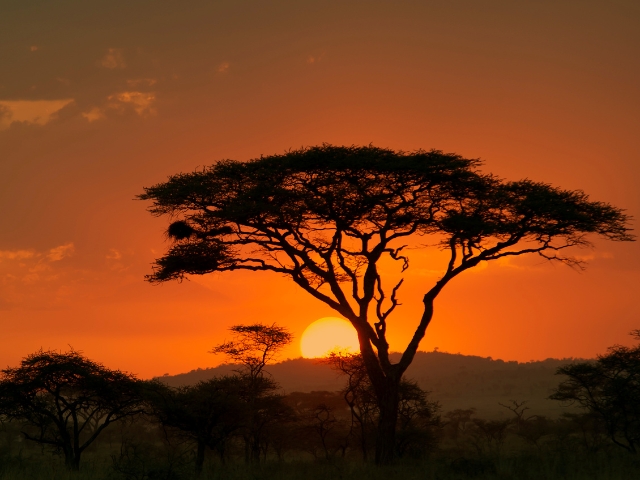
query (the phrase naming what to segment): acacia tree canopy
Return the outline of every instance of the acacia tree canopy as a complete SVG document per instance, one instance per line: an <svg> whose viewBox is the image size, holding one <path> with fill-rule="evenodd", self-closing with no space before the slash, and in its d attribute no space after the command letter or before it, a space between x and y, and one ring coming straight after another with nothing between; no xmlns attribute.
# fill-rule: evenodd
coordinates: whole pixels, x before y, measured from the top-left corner
<svg viewBox="0 0 640 480"><path fill-rule="evenodd" d="M229 328L233 335L233 339L215 346L210 353L225 354L232 360L240 364L245 371L241 372L247 375L253 380L260 376L264 367L275 358L281 349L292 341L293 335L285 328L274 324L270 325L256 324L248 325L235 325Z"/></svg>
<svg viewBox="0 0 640 480"><path fill-rule="evenodd" d="M481 262L530 253L578 267L581 262L570 254L568 247L589 245L589 233L619 241L632 240L625 212L606 203L590 201L586 193L561 189L529 180L507 182L479 171L480 161L438 151L399 152L368 146L339 147L326 144L243 162L224 160L197 172L172 176L166 182L147 188L139 198L153 202L149 210L154 215L170 215L173 220L167 233L174 242L166 255L157 260L150 282L182 279L184 275L236 270L273 271L290 277L297 285L347 318L358 332L364 362L380 401L390 401L391 419L381 413L381 423L394 426L397 413L397 387L403 373L412 361L433 314L433 301L447 283L461 273ZM391 364L386 336L387 321L398 304L398 290L403 282L384 283L378 264L384 257L396 260L402 273L410 266L405 243L412 236L431 236L450 256L441 278L433 285L425 287L424 314L417 322L415 332L397 364Z"/></svg>
<svg viewBox="0 0 640 480"><path fill-rule="evenodd" d="M559 368L557 374L566 377L550 398L571 404L577 404L602 422L610 439L617 445L633 453L637 453L640 442L640 344L633 347L615 345L608 349L607 354L598 356L595 361L575 363ZM640 331L635 329L631 334L640 341Z"/></svg>
<svg viewBox="0 0 640 480"><path fill-rule="evenodd" d="M86 358L74 350L64 353L41 350L24 358L19 367L3 369L0 379L0 414L11 420L22 420L29 428L22 432L28 440L53 447L63 451L67 467L77 471L82 453L92 444L103 430L114 422L142 412L142 383L132 375L116 370L111 370Z"/></svg>
<svg viewBox="0 0 640 480"><path fill-rule="evenodd" d="M172 388L155 381L149 389L149 399L154 415L162 425L176 430L180 436L195 442L197 446L195 461L196 472L201 473L204 461L206 448L215 449L223 456L225 444L232 435L242 428L247 412L242 400L246 395L245 381L237 376L225 376L199 382L195 385Z"/></svg>
<svg viewBox="0 0 640 480"><path fill-rule="evenodd" d="M240 365L238 380L247 385L243 401L246 407L246 422L243 435L245 442L245 448L246 462L260 460L262 437L267 426L278 418L283 412L282 397L273 393L277 387L276 383L264 375L263 368L276 357L281 349L292 341L293 335L285 328L275 324L267 325L257 323L250 325L235 325L230 328L233 338L214 347L211 353L217 354L222 353Z"/></svg>

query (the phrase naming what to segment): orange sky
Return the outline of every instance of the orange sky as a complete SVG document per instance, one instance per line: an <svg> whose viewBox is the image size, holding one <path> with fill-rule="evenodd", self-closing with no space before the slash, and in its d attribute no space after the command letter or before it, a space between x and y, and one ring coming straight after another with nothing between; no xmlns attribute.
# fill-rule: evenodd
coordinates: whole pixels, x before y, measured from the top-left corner
<svg viewBox="0 0 640 480"><path fill-rule="evenodd" d="M435 148L485 160L484 170L511 179L529 178L588 192L592 199L609 202L640 218L640 28L640 7L636 1L396 1L196 1L185 4L167 1L33 2L7 0L0 16L0 337L0 366L13 365L37 348L78 349L94 360L147 377L216 365L222 360L206 352L223 339L229 325L259 321L287 325L298 338L308 323L334 313L275 274L238 272L196 278L189 282L151 286L143 281L152 261L168 247L163 235L167 220L152 218L134 196L170 175L227 158L242 160L318 143L369 144L403 150ZM628 331L639 326L640 245L604 243L577 253L592 260L584 274L528 257L465 273L444 290L422 348L525 361L550 357L591 357L615 342L629 344ZM420 313L420 298L444 263L432 250L416 252L389 332L392 348L402 349ZM297 342L283 356L299 356Z"/></svg>

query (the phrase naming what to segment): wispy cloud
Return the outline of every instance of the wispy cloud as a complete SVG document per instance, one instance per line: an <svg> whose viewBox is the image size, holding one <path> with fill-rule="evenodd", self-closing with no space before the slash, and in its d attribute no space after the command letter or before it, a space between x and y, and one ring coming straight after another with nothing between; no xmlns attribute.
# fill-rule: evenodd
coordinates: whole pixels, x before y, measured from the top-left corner
<svg viewBox="0 0 640 480"><path fill-rule="evenodd" d="M7 129L12 123L19 122L24 122L29 124L44 125L50 121L57 112L74 101L74 99L61 99L59 100L0 100L0 129Z"/></svg>
<svg viewBox="0 0 640 480"><path fill-rule="evenodd" d="M227 73L230 67L230 63L225 61L218 65L217 70L218 73Z"/></svg>
<svg viewBox="0 0 640 480"><path fill-rule="evenodd" d="M35 252L31 250L7 250L1 251L0 249L0 260L22 260L34 257Z"/></svg>
<svg viewBox="0 0 640 480"><path fill-rule="evenodd" d="M51 261L59 261L67 257L69 257L74 253L75 249L73 243L69 243L50 249L46 257Z"/></svg>
<svg viewBox="0 0 640 480"><path fill-rule="evenodd" d="M105 118L109 112L114 112L124 114L131 110L141 117L151 116L157 113L155 108L156 96L155 92L125 91L112 94L107 97L105 104L93 107L87 111L81 114L87 121L91 122Z"/></svg>
<svg viewBox="0 0 640 480"><path fill-rule="evenodd" d="M102 109L98 107L94 107L89 110L90 111L84 112L82 112L82 116L90 122L91 122L104 118L105 116L103 109Z"/></svg>
<svg viewBox="0 0 640 480"><path fill-rule="evenodd" d="M17 305L21 305L32 308L43 303L58 304L64 298L59 294L64 287L63 282L75 282L77 278L74 267L70 264L63 261L73 255L75 248L73 243L69 242L52 248L43 250L28 249L0 250L0 309L7 309Z"/></svg>
<svg viewBox="0 0 640 480"><path fill-rule="evenodd" d="M118 109L128 106L132 107L137 114L141 116L149 114L155 114L156 112L153 106L156 100L155 92L126 91L110 95L108 98L111 108Z"/></svg>
<svg viewBox="0 0 640 480"><path fill-rule="evenodd" d="M123 54L122 49L113 48L109 48L106 53L99 62L99 65L105 68L110 69L122 69L126 68L126 65Z"/></svg>
<svg viewBox="0 0 640 480"><path fill-rule="evenodd" d="M0 261L6 260L11 261L18 261L30 259L39 263L43 261L56 262L73 255L75 248L73 241L65 244L54 247L44 252L40 251L22 249L12 250L0 250ZM33 264L30 268L34 268Z"/></svg>
<svg viewBox="0 0 640 480"><path fill-rule="evenodd" d="M109 260L119 260L122 258L122 254L116 249L115 248L111 248L107 254L105 258Z"/></svg>
<svg viewBox="0 0 640 480"><path fill-rule="evenodd" d="M139 78L137 79L129 79L127 80L127 84L131 87L135 88L143 86L150 87L156 84L158 80L151 78Z"/></svg>

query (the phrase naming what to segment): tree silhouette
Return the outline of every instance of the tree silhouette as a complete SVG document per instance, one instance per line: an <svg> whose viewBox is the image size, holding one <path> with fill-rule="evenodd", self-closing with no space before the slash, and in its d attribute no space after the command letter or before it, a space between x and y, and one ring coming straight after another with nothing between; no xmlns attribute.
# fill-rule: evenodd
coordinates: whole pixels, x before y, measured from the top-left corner
<svg viewBox="0 0 640 480"><path fill-rule="evenodd" d="M148 400L152 407L153 414L163 426L177 430L180 437L185 437L196 444L195 468L197 475L202 472L207 447L218 451L223 462L226 442L244 426L247 413L243 400L246 383L239 376L226 376L199 382L195 385L172 388L154 381L153 388L149 388Z"/></svg>
<svg viewBox="0 0 640 480"><path fill-rule="evenodd" d="M285 328L273 324L269 326L261 324L254 324L250 325L235 325L229 329L232 333L233 339L213 347L211 353L227 355L232 360L238 363L244 370L239 372L254 380L261 375L265 366L276 357L280 350L292 341L293 335Z"/></svg>
<svg viewBox="0 0 640 480"><path fill-rule="evenodd" d="M152 201L151 214L172 216L167 235L175 241L166 255L158 259L149 281L158 282L182 278L186 275L237 270L270 271L290 277L298 286L348 319L357 331L362 355L376 395L380 413L376 461L385 464L393 459L398 408L398 390L401 377L411 363L433 315L435 298L453 278L483 262L530 253L578 267L581 262L566 251L569 247L589 245L588 233L619 241L632 240L624 212L608 204L590 201L584 192L564 190L529 180L506 182L478 171L479 161L437 151L398 152L374 147L342 147L323 145L243 162L224 160L202 170L170 177L168 181L148 188L138 198ZM397 364L391 362L386 334L388 320L396 307L402 279L389 287L378 269L381 259L389 258L398 262L402 273L410 266L404 249L410 236L431 236L450 255L441 277L423 296L424 312L416 324L414 333Z"/></svg>
<svg viewBox="0 0 640 480"><path fill-rule="evenodd" d="M243 436L245 441L245 460L258 462L260 458L261 448L266 431L271 423L286 415L288 409L282 400L282 396L275 394L278 385L271 379L264 376L263 368L278 355L280 350L292 341L293 336L286 328L278 326L274 323L270 326L257 323L250 325L235 325L229 329L233 335L233 339L215 346L211 352L217 354L222 353L240 365L239 379L244 385L244 395L240 396L246 407L246 419Z"/></svg>
<svg viewBox="0 0 640 480"><path fill-rule="evenodd" d="M131 375L115 370L111 370L84 357L74 350L64 353L41 350L22 359L20 367L3 369L0 384L0 414L11 420L23 420L28 428L22 431L26 439L61 450L65 457L65 463L69 469L78 470L82 453L92 444L103 430L114 422L142 412L142 383Z"/></svg>
<svg viewBox="0 0 640 480"><path fill-rule="evenodd" d="M640 344L632 348L616 345L609 348L608 353L598 357L596 361L575 363L559 368L557 374L569 377L561 383L550 398L569 403L576 403L586 410L590 416L602 422L611 441L632 453L636 453L640 444ZM640 341L640 330L631 332L636 339Z"/></svg>
<svg viewBox="0 0 640 480"><path fill-rule="evenodd" d="M368 439L375 438L374 422L381 415L375 397L375 390L368 377L362 355L347 352L333 351L322 361L346 377L346 384L341 393L350 410L351 416L352 431L358 439L364 462L368 459L369 443ZM399 401L395 452L401 457L407 455L420 455L434 446L435 442L434 428L441 426L440 418L438 412L440 408L439 403L428 400L428 393L420 388L416 382L403 378L400 383L398 394Z"/></svg>

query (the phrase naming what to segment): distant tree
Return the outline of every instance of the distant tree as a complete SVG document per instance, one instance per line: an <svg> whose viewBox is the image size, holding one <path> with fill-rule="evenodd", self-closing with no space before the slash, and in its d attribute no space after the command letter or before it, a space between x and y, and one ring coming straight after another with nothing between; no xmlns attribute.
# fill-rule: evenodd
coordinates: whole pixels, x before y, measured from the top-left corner
<svg viewBox="0 0 640 480"><path fill-rule="evenodd" d="M329 354L324 360L331 368L346 376L346 384L341 392L345 401L349 407L351 416L351 428L358 441L364 462L368 460L370 440L375 439L375 430L373 430L378 413L376 398L361 355L334 351Z"/></svg>
<svg viewBox="0 0 640 480"><path fill-rule="evenodd" d="M261 376L264 368L268 363L275 359L279 352L292 341L293 336L285 327L281 327L274 324L270 326L261 324L254 324L250 325L235 325L229 329L232 333L234 339L215 346L211 352L215 354L225 354L232 360L240 365L242 369L240 373L246 375L251 379L255 379Z"/></svg>
<svg viewBox="0 0 640 480"><path fill-rule="evenodd" d="M251 325L236 325L229 328L233 336L232 340L225 342L214 347L211 353L227 355L231 359L239 364L240 368L238 372L245 385L244 394L241 399L245 402L247 419L244 426L245 454L246 461L259 461L261 454L261 447L266 441L265 436L270 425L287 414L289 409L284 402L282 396L275 393L279 386L273 380L264 376L263 368L276 357L280 350L292 341L293 335L285 328L274 324L270 326L259 324Z"/></svg>
<svg viewBox="0 0 640 480"><path fill-rule="evenodd" d="M451 438L457 443L459 436L469 433L472 428L474 419L472 419L476 412L476 408L472 408L468 409L457 409L447 412L444 416L446 420L446 426L450 433Z"/></svg>
<svg viewBox="0 0 640 480"><path fill-rule="evenodd" d="M380 415L380 411L376 402L375 391L369 379L362 356L358 354L333 351L323 361L345 376L347 381L341 392L351 412L352 430L355 430L364 460L367 460L371 436L375 438L375 425ZM407 455L421 455L434 446L436 438L434 429L440 426L439 403L428 400L428 393L419 387L417 383L403 378L400 384L396 442L395 447L396 453L401 457Z"/></svg>
<svg viewBox="0 0 640 480"><path fill-rule="evenodd" d="M22 432L27 439L63 452L67 468L78 471L82 453L92 444L104 429L115 422L142 413L142 392L143 384L132 375L116 370L111 370L86 358L76 351L63 353L41 350L24 358L19 367L3 369L0 379L0 414L11 420L22 420L27 428Z"/></svg>
<svg viewBox="0 0 640 480"><path fill-rule="evenodd" d="M589 416L600 420L612 442L632 453L637 453L640 442L640 344L633 347L617 345L610 347L607 354L598 356L595 361L570 364L559 368L556 373L567 377L558 387L550 398L572 404L577 404L588 412ZM631 334L640 341L640 330L635 330Z"/></svg>
<svg viewBox="0 0 640 480"><path fill-rule="evenodd" d="M525 415L530 408L526 405L527 401L510 400L508 404L499 403L499 405L513 413L515 417L512 420L512 428L515 434L522 438L528 443L540 449L540 440L551 433L550 427L551 423L548 418L538 415Z"/></svg>
<svg viewBox="0 0 640 480"><path fill-rule="evenodd" d="M299 450L305 451L318 459L323 459L327 460L338 455L344 457L352 442L352 432L350 419L345 407L344 401L340 392L330 391L313 391L311 392L292 392L285 397L285 401L291 406L294 412L293 421L289 427L289 434L293 441L292 446Z"/></svg>
<svg viewBox="0 0 640 480"><path fill-rule="evenodd" d="M225 447L230 438L244 427L247 413L243 400L246 382L238 376L226 376L200 382L195 385L176 388L172 388L157 382L149 391L148 399L151 405L153 414L164 427L177 431L179 436L193 441L196 445L195 468L197 474L201 474L207 448L216 450L224 462Z"/></svg>
<svg viewBox="0 0 640 480"><path fill-rule="evenodd" d="M561 189L528 180L509 182L478 172L479 161L437 151L398 152L374 147L341 147L323 145L242 162L226 160L194 173L173 175L168 181L145 189L140 199L154 201L149 212L173 218L167 233L175 242L166 255L156 261L155 272L147 278L153 283L182 278L186 275L236 270L269 271L290 277L298 286L348 319L357 331L364 362L380 409L376 450L376 463L389 463L394 455L400 380L413 359L434 313L434 301L446 285L459 274L484 262L531 253L577 267L581 261L565 253L571 247L588 245L588 233L619 241L631 240L627 216L619 209L605 203L590 201L585 193ZM430 235L450 255L441 277L423 296L424 312L416 322L415 333L396 364L391 362L386 334L388 320L398 304L398 292L403 280L384 283L378 263L386 257L398 261L402 273L410 266L405 252L409 237Z"/></svg>
<svg viewBox="0 0 640 480"><path fill-rule="evenodd" d="M429 392L424 390L414 381L402 379L399 391L399 399L398 420L396 440L396 452L399 457L411 456L419 457L427 454L435 448L439 439L442 424L439 413L441 408L439 403L429 399Z"/></svg>

